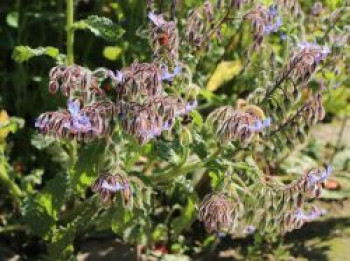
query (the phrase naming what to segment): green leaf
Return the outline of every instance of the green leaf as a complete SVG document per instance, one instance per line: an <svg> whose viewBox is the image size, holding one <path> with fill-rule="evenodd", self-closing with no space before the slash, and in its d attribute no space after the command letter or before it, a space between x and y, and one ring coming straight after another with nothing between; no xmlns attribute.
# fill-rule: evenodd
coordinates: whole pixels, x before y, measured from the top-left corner
<svg viewBox="0 0 350 261"><path fill-rule="evenodd" d="M203 118L200 113L196 110L192 110L194 111L191 111L190 115L192 116L192 120L193 124L199 126L197 127L201 128L203 124Z"/></svg>
<svg viewBox="0 0 350 261"><path fill-rule="evenodd" d="M69 190L69 176L64 173L60 173L48 182L44 188L39 194L31 196L27 199L24 202L21 210L23 218L24 223L28 225L34 234L41 236L48 235L52 229L54 229L56 220L58 219L58 213L64 202L67 197Z"/></svg>
<svg viewBox="0 0 350 261"><path fill-rule="evenodd" d="M189 195L186 206L182 209L181 214L181 215L173 220L172 225L173 230L175 235L179 235L183 230L189 227L192 223L194 219L196 214L196 210L195 206L196 198L194 195Z"/></svg>
<svg viewBox="0 0 350 261"><path fill-rule="evenodd" d="M34 136L33 134L31 141L31 145L32 145L36 148L40 150L44 149L52 145L56 140L53 136L44 135L40 134L35 134Z"/></svg>
<svg viewBox="0 0 350 261"><path fill-rule="evenodd" d="M154 230L152 234L152 239L156 242L164 240L166 240L167 234L167 229L166 225L162 224L158 224Z"/></svg>
<svg viewBox="0 0 350 261"><path fill-rule="evenodd" d="M65 261L76 260L74 253L74 247L73 243L77 233L80 232L84 232L90 224L92 224L97 216L96 213L98 213L97 202L99 202L96 196L88 199L76 206L75 210L74 217L70 222L65 225L53 230L52 237L50 237L50 243L48 246L47 251L46 260Z"/></svg>
<svg viewBox="0 0 350 261"><path fill-rule="evenodd" d="M119 235L122 235L126 227L132 220L133 216L133 212L129 211L124 208L119 206L113 209L113 213L111 223L111 227L113 232Z"/></svg>
<svg viewBox="0 0 350 261"><path fill-rule="evenodd" d="M218 65L208 82L206 89L210 91L214 91L221 87L224 83L229 81L239 74L243 66L241 62L242 61L236 60L238 61L223 61L220 63Z"/></svg>
<svg viewBox="0 0 350 261"><path fill-rule="evenodd" d="M168 142L160 141L154 144L154 151L156 151L159 158L173 164L179 164L181 161L181 155L180 157L182 147L179 143L175 142Z"/></svg>
<svg viewBox="0 0 350 261"><path fill-rule="evenodd" d="M86 29L90 31L95 35L104 39L108 41L115 41L119 39L120 37L124 32L124 30L119 26L113 23L110 19L93 15L94 16L89 16L87 19L76 22L73 26L73 29L77 30L78 29L82 29L82 30Z"/></svg>
<svg viewBox="0 0 350 261"><path fill-rule="evenodd" d="M104 147L104 143L100 141L95 141L81 148L79 152L79 158L76 164L74 172L72 176L72 189L77 192L83 193L87 187L89 187L93 181L98 175L99 169L98 161L99 157L103 154Z"/></svg>
<svg viewBox="0 0 350 261"><path fill-rule="evenodd" d="M12 57L16 62L21 63L25 62L32 58L32 57L46 55L52 57L52 58L57 60L61 58L60 55L59 51L57 48L49 46L47 47L39 47L34 49L29 47L30 46L16 46L13 52Z"/></svg>
<svg viewBox="0 0 350 261"><path fill-rule="evenodd" d="M106 46L103 51L103 56L109 60L113 61L117 60L120 56L122 52L122 48L118 46Z"/></svg>

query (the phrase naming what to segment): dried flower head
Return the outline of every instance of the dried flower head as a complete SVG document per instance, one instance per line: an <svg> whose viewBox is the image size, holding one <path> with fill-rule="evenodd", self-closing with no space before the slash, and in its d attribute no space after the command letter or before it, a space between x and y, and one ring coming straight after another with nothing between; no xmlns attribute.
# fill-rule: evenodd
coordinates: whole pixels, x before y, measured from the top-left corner
<svg viewBox="0 0 350 261"><path fill-rule="evenodd" d="M215 231L218 232L224 230L228 230L232 226L235 219L235 211L234 204L223 194L210 194L205 197L199 210L199 220L203 222L207 231L211 233Z"/></svg>
<svg viewBox="0 0 350 261"><path fill-rule="evenodd" d="M117 192L120 191L123 201L124 207L130 207L132 200L132 189L130 184L128 180L124 175L118 174L104 173L92 184L91 188L93 192L100 194L101 199L105 202L112 201Z"/></svg>

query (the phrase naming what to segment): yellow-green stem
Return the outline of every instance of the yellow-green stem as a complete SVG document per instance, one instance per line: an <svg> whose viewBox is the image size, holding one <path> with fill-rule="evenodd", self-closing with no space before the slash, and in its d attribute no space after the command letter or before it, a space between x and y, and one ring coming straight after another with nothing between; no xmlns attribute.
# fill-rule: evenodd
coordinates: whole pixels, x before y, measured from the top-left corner
<svg viewBox="0 0 350 261"><path fill-rule="evenodd" d="M74 18L74 0L67 0L67 65L73 65L74 63L74 32L73 28Z"/></svg>

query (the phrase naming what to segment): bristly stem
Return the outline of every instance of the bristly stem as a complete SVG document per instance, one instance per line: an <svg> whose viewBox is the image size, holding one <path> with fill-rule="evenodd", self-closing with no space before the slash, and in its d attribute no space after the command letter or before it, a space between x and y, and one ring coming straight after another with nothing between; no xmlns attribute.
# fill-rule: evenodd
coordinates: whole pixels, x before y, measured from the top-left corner
<svg viewBox="0 0 350 261"><path fill-rule="evenodd" d="M67 45L67 65L73 65L74 63L74 32L72 28L73 27L74 19L74 0L67 0Z"/></svg>

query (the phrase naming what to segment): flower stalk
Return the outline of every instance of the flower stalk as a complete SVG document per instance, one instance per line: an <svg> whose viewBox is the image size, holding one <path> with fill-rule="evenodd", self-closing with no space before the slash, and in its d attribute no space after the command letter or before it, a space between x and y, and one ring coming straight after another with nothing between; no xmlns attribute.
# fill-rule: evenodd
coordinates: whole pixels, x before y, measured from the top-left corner
<svg viewBox="0 0 350 261"><path fill-rule="evenodd" d="M74 32L73 28L74 18L74 0L67 0L67 46L67 65L73 65L74 63Z"/></svg>

